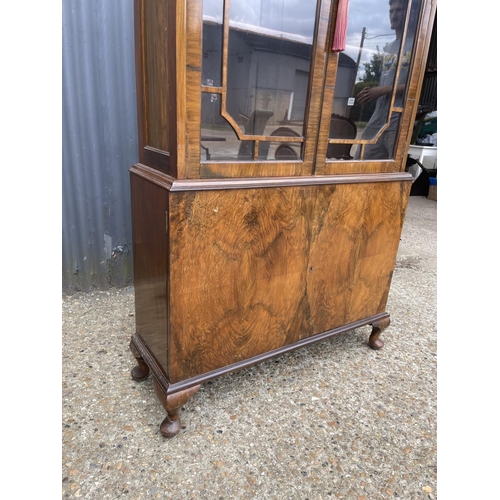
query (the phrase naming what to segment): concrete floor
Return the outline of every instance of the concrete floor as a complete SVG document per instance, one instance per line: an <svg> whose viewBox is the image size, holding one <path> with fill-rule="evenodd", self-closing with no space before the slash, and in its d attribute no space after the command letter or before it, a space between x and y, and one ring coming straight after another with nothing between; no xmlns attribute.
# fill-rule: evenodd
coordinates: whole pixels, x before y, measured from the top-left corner
<svg viewBox="0 0 500 500"><path fill-rule="evenodd" d="M436 282L437 202L420 197L410 197L407 214L387 309L391 316L391 325L382 335L386 346L377 352L367 346L370 327L363 327L205 384L181 410L182 430L174 439L163 439L158 428L166 414L155 396L151 378L143 382L132 381L129 370L136 364L128 345L134 329L134 294L132 288L63 296L62 497L66 499L237 499L282 499L319 500L337 498L358 500L391 499L437 499L437 415L436 369L437 365Z"/></svg>

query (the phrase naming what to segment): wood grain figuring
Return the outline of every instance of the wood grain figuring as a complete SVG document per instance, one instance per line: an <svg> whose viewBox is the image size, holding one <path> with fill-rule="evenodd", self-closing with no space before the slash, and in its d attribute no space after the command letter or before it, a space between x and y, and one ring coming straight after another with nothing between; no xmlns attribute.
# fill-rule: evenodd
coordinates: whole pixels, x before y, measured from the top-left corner
<svg viewBox="0 0 500 500"><path fill-rule="evenodd" d="M310 174L310 172L303 173L306 168L303 162L282 162L278 163L272 162L256 162L252 163L248 162L230 163L231 162L205 163L199 164L200 177L205 179L216 178L258 177L264 177L271 176L275 177L286 176L301 176Z"/></svg>
<svg viewBox="0 0 500 500"><path fill-rule="evenodd" d="M363 174L390 173L400 171L401 162L397 162L393 160L383 161L378 161L374 160L368 161L330 161L322 162L318 160L318 166L322 166L317 171L323 175L346 175Z"/></svg>
<svg viewBox="0 0 500 500"><path fill-rule="evenodd" d="M367 325L374 325L391 317L387 313L383 313L333 329L305 338L291 344L286 345L275 350L268 351L264 353L212 371L201 375L172 384L168 386L168 393L175 394L175 393L224 375L243 369L273 358L314 343L323 341L336 335L349 332Z"/></svg>
<svg viewBox="0 0 500 500"><path fill-rule="evenodd" d="M315 331L318 332L356 321L362 318L384 312L385 309L405 213L406 204L411 183L398 183L362 184L355 186L338 186L334 197L325 197L319 204L325 212L325 216L313 223L308 286L310 293L311 315Z"/></svg>
<svg viewBox="0 0 500 500"><path fill-rule="evenodd" d="M175 383L244 360L336 327L382 312L385 306L401 230L410 182L388 182L374 184L303 186L287 188L171 193L170 226L170 382Z"/></svg>
<svg viewBox="0 0 500 500"><path fill-rule="evenodd" d="M333 28L336 16L334 15L337 6L334 2L330 7L331 10L327 18L322 21L327 23L328 37L326 38L324 76L323 74L322 89L323 93L321 113L318 119L318 135L315 154L316 158L314 173L322 176L325 172L325 161L331 121L332 108L337 72L337 67L339 58L339 54L330 50L333 38Z"/></svg>
<svg viewBox="0 0 500 500"><path fill-rule="evenodd" d="M215 92L224 104L227 97L227 64L222 67L222 87L202 87L203 0L134 0L137 98L140 161L130 169L136 332L132 335L130 349L137 362L131 373L134 380L144 380L151 374L156 392L167 413L160 432L170 438L180 431L179 410L203 382L362 326L373 325L368 344L373 350L382 348L381 332L390 325L389 313L385 311L412 179L404 170L409 133L414 123L436 8L435 0L423 0L423 12L409 78L394 160L374 161L326 161L339 55L331 51L333 27L338 1L318 0L304 126L303 161L257 161L251 161L200 162L201 92ZM226 18L223 57L227 63L230 0L221 0ZM283 142L303 141L292 135ZM257 135L252 138L262 142L265 136Z"/></svg>
<svg viewBox="0 0 500 500"><path fill-rule="evenodd" d="M166 190L130 172L131 192L132 230L134 265L135 312L136 331L160 363L166 370L167 362L167 336L168 332L167 317L167 260L168 250L166 228L166 215L168 199Z"/></svg>
<svg viewBox="0 0 500 500"><path fill-rule="evenodd" d="M315 33L314 40L312 58L312 67L309 79L309 101L306 107L307 111L305 118L305 125L306 140L304 148L304 160L306 168L303 175L310 173L314 175L316 161L317 139L322 107L324 87L324 76L327 53L327 48L329 37L329 30L330 14L332 3L330 0L324 0L319 3L317 28Z"/></svg>
<svg viewBox="0 0 500 500"><path fill-rule="evenodd" d="M148 145L160 150L170 152L171 147L170 140L170 107L175 96L169 84L169 74L167 59L172 56L172 52L167 52L168 42L168 28L169 24L168 3L163 0L144 0L144 32L146 84L147 106L147 117Z"/></svg>
<svg viewBox="0 0 500 500"><path fill-rule="evenodd" d="M186 48L185 64L186 78L185 106L187 145L186 165L179 169L179 178L200 178L200 166L201 108L202 60L202 52L203 48L202 37L203 30L202 13L202 3L196 0L186 0L186 16L187 18L185 39L184 43Z"/></svg>

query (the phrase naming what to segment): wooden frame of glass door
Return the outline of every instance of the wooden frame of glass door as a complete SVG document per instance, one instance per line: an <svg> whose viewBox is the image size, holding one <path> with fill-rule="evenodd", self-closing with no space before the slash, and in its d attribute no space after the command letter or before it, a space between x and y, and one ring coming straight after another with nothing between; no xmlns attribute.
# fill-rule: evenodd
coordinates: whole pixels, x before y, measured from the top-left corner
<svg viewBox="0 0 500 500"><path fill-rule="evenodd" d="M404 171L406 163L403 157L406 153L411 135L410 131L414 122L418 104L416 100L421 88L425 69L425 63L424 56L427 52L427 47L429 43L436 6L435 1L423 3L419 24L416 29L417 39L414 46L416 48L408 76L408 80L404 101L405 105L401 110L401 116L394 154L394 158L389 160L330 160L326 158L326 151L329 143L344 144L360 144L368 141L345 139L329 140L329 132L338 66L339 53L328 51L320 127L319 132L315 174L321 175L369 173L376 173ZM329 31L329 39L328 43L330 48L333 38L333 21ZM404 35L406 35L408 19L407 17ZM372 139L371 144L377 141ZM394 103L394 94L392 99Z"/></svg>
<svg viewBox="0 0 500 500"><path fill-rule="evenodd" d="M303 158L298 160L282 161L264 160L250 161L200 161L200 151L201 95L202 91L220 94L224 104L227 90L223 87L217 88L202 86L201 70L203 53L202 42L203 21L201 0L185 0L185 28L182 41L178 39L179 46L186 46L185 66L186 70L185 87L186 91L182 98L183 102L178 104L178 109L185 109L186 139L186 178L241 177L300 176L313 174L323 89L324 70L327 54L325 49L329 38L329 18L332 0L319 0L316 12L315 43L313 44L309 80L309 91L304 122L304 139L299 141L294 137L280 138L280 142L303 142ZM224 46L223 51L227 55L228 33L228 11L231 0L225 0ZM261 141L269 136L248 136L240 135L240 139ZM177 0L178 4L184 4L184 0ZM227 65L222 71L227 72Z"/></svg>

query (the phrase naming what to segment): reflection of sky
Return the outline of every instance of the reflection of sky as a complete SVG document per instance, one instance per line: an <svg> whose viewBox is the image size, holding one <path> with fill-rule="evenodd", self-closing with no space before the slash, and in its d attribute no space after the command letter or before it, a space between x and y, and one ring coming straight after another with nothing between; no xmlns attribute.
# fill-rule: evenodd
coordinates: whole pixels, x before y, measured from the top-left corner
<svg viewBox="0 0 500 500"><path fill-rule="evenodd" d="M309 0L230 0L230 14L231 20L297 34L304 36L312 36L313 28L313 20L316 8L316 2ZM349 20L347 44L359 47L363 26L367 31L367 37L393 33L390 28L388 13L389 9L388 0L349 0ZM223 0L204 0L203 12L222 23L223 7ZM364 47L375 49L377 44L382 47L392 37L381 37L373 40L365 40Z"/></svg>
<svg viewBox="0 0 500 500"><path fill-rule="evenodd" d="M349 56L356 61L358 56L362 37L362 29L366 28L365 38L359 67L358 78L364 73L364 64L370 61L374 53L377 53L377 46L381 51L385 45L395 39L394 31L390 28L388 0L350 0L349 4L348 21L348 27L345 54Z"/></svg>
<svg viewBox="0 0 500 500"><path fill-rule="evenodd" d="M260 25L260 26L285 32L297 34L308 37L312 37L314 29L314 24L316 9L315 2L300 0L232 0L231 5L230 16L232 20L243 22Z"/></svg>
<svg viewBox="0 0 500 500"><path fill-rule="evenodd" d="M230 19L234 21L267 28L308 37L312 37L314 28L314 21L316 9L316 2L309 0L231 0L230 7ZM222 22L223 0L204 0L204 5L203 10L204 14L212 17Z"/></svg>
<svg viewBox="0 0 500 500"><path fill-rule="evenodd" d="M230 20L309 37L313 35L316 2L312 0L230 0ZM394 31L390 29L388 0L349 0L348 27L345 54L357 61L362 35L362 30L366 27L366 32L360 64L360 71L364 72L363 63L370 61L377 48L382 50L384 46L395 39ZM222 22L223 0L204 0L203 14Z"/></svg>

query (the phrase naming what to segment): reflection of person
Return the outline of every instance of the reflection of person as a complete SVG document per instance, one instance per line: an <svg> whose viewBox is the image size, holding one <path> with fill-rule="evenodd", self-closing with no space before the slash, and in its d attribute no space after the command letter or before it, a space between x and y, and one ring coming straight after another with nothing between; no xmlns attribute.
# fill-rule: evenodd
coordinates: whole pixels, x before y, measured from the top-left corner
<svg viewBox="0 0 500 500"><path fill-rule="evenodd" d="M357 99L358 104L366 104L376 100L375 109L362 135L362 139L373 139L387 122L399 52L404 26L407 7L407 0L389 0L389 15L391 28L395 31L396 39L384 48L379 86L370 88L366 87L358 94ZM366 144L364 159L392 159L400 113L392 113L390 123L376 144ZM411 50L404 52L399 78L400 83L398 86L394 106L401 106L402 96L404 90L411 54ZM359 153L355 155L358 159Z"/></svg>

